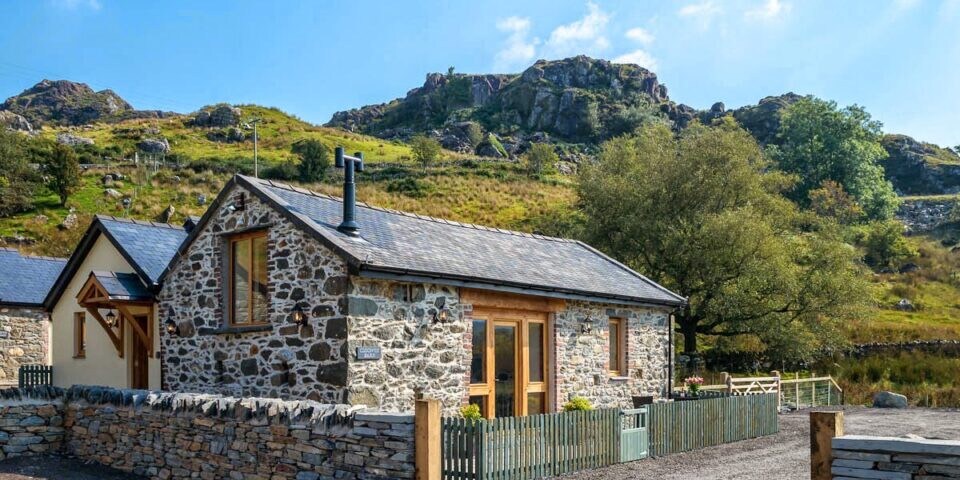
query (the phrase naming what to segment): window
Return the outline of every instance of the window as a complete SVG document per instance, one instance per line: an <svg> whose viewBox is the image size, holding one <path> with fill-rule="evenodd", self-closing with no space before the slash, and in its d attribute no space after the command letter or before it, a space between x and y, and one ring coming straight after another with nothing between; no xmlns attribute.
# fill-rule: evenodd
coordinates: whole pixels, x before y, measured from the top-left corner
<svg viewBox="0 0 960 480"><path fill-rule="evenodd" d="M622 319L614 318L609 319L609 369L612 376L620 376L626 374L625 349L625 329L626 331L625 323Z"/></svg>
<svg viewBox="0 0 960 480"><path fill-rule="evenodd" d="M85 358L86 342L85 314L82 312L76 312L74 315L74 358Z"/></svg>
<svg viewBox="0 0 960 480"><path fill-rule="evenodd" d="M229 242L230 310L230 322L234 325L245 325L262 324L268 322L267 314L269 301L267 283L267 239L266 230L243 234L230 238Z"/></svg>
<svg viewBox="0 0 960 480"><path fill-rule="evenodd" d="M473 320L472 343L471 374L471 384L486 384L486 357L487 343L486 320Z"/></svg>

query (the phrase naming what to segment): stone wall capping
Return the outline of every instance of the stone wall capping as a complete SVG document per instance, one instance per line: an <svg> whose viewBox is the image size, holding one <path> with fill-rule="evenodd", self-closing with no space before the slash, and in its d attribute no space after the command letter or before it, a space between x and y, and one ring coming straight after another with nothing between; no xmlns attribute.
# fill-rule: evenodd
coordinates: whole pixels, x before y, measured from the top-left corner
<svg viewBox="0 0 960 480"><path fill-rule="evenodd" d="M373 411L365 411L367 410L358 412L353 416L356 421L392 423L403 424L414 424L414 416L410 413L388 413Z"/></svg>
<svg viewBox="0 0 960 480"><path fill-rule="evenodd" d="M848 435L841 437L837 437L832 440L832 448L838 450L898 453L929 454L960 456L960 441L954 440L943 440L861 436L857 435Z"/></svg>

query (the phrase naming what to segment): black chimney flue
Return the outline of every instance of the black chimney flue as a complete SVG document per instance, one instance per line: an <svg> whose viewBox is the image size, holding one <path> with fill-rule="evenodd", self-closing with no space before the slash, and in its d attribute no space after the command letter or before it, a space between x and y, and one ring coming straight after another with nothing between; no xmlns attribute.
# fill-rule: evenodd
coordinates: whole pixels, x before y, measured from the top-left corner
<svg viewBox="0 0 960 480"><path fill-rule="evenodd" d="M337 228L339 231L352 236L358 235L359 227L355 219L355 206L356 202L355 181L354 171L362 172L364 167L363 164L363 153L357 152L353 157L345 155L343 147L338 146L335 150L335 167L344 169L343 204L343 216L341 224Z"/></svg>

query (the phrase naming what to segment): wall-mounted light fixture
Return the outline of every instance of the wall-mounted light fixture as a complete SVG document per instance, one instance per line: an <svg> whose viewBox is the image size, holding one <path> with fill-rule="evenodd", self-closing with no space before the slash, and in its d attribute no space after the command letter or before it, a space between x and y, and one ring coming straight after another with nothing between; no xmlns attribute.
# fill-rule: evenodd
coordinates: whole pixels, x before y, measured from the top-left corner
<svg viewBox="0 0 960 480"><path fill-rule="evenodd" d="M298 303L293 309L291 313L291 317L294 324L301 326L306 325L307 321L307 316L305 312L301 306Z"/></svg>
<svg viewBox="0 0 960 480"><path fill-rule="evenodd" d="M245 196L242 194L238 194L234 201L226 205L223 210L228 213L233 213L237 211L243 211L245 208Z"/></svg>
<svg viewBox="0 0 960 480"><path fill-rule="evenodd" d="M166 332L170 335L179 335L180 331L178 324L172 319L168 319L164 324Z"/></svg>
<svg viewBox="0 0 960 480"><path fill-rule="evenodd" d="M118 317L114 310L109 310L105 317L108 326L115 329L118 325Z"/></svg>
<svg viewBox="0 0 960 480"><path fill-rule="evenodd" d="M581 334L592 334L592 325L594 321L592 317L586 317L581 324L581 329L580 327Z"/></svg>
<svg viewBox="0 0 960 480"><path fill-rule="evenodd" d="M449 320L449 311L445 307L445 297L439 297L434 302L437 309L434 314L433 323L447 323Z"/></svg>

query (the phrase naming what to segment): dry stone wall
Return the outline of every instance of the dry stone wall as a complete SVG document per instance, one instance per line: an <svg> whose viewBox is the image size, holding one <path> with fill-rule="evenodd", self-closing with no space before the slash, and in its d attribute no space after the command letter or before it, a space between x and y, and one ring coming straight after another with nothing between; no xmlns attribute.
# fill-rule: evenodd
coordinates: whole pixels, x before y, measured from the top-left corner
<svg viewBox="0 0 960 480"><path fill-rule="evenodd" d="M278 212L238 186L230 194L230 199L244 193L245 209L236 212L218 211L171 271L158 298L160 323L172 319L179 325L180 335L163 335L165 387L170 390L199 391L237 396L256 396L297 399L308 399L330 403L341 403L346 400L347 368L345 297L348 280L344 261L315 239L294 226ZM231 233L249 231L256 228L266 229L268 237L268 324L246 331L226 327L226 244ZM294 325L291 314L297 305L307 312L307 326Z"/></svg>
<svg viewBox="0 0 960 480"><path fill-rule="evenodd" d="M67 390L50 388L46 396L11 389L0 392L0 443L4 455L9 457L49 452L67 454L154 479L189 478L249 480L272 479L364 479L413 478L415 467L414 442L414 417L410 415L358 410L346 405L329 405L306 401L249 398L241 399L212 395L162 393L89 387L73 387Z"/></svg>
<svg viewBox="0 0 960 480"><path fill-rule="evenodd" d="M17 383L20 365L31 364L47 364L50 346L50 325L49 316L44 312L38 309L0 307L0 385Z"/></svg>
<svg viewBox="0 0 960 480"><path fill-rule="evenodd" d="M862 479L908 480L960 478L960 441L881 437L858 436L850 435L832 439L832 473L835 480L843 480L855 478Z"/></svg>
<svg viewBox="0 0 960 480"><path fill-rule="evenodd" d="M666 395L669 364L669 312L662 310L635 307L625 308L594 303L570 301L565 309L555 315L556 374L557 402L561 405L574 396L583 396L591 400L595 406L611 408L632 408L632 396L647 395L662 397ZM622 377L611 377L609 369L609 318L621 318L627 322L626 355L627 368ZM584 325L588 326L590 332L584 332Z"/></svg>

